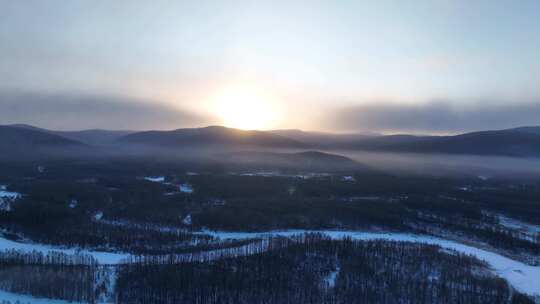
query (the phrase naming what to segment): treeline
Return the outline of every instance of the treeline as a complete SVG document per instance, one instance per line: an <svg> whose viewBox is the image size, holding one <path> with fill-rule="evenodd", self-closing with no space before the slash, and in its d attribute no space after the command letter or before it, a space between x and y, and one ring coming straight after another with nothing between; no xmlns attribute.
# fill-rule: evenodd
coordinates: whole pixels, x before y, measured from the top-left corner
<svg viewBox="0 0 540 304"><path fill-rule="evenodd" d="M409 211L399 204L381 201L364 201L356 203L346 203L336 199L283 198L279 200L275 200L261 197L254 199L239 199L229 200L225 206L214 206L191 216L194 224L216 230L228 230L237 231L242 230L261 231L279 229L363 229L374 227L383 227L388 229L399 230L406 229L404 222L408 216Z"/></svg>
<svg viewBox="0 0 540 304"><path fill-rule="evenodd" d="M26 294L38 297L60 299L78 302L95 303L100 296L107 293L109 286L109 273L113 270L98 266L96 261L92 256L81 254L70 255L52 252L45 254L38 252L25 253L13 250L0 252L0 289L15 293Z"/></svg>
<svg viewBox="0 0 540 304"><path fill-rule="evenodd" d="M92 255L80 253L71 254L66 254L62 252L50 251L46 253L35 251L30 252L13 249L0 251L0 266L27 265L52 265L61 267L78 265L91 266L93 267L98 265L97 260Z"/></svg>
<svg viewBox="0 0 540 304"><path fill-rule="evenodd" d="M309 235L291 239L274 239L266 243L260 243L258 248L250 248L257 254L237 255L228 258L186 261L142 260L138 262L121 266L117 283L118 303L280 303L456 303L510 303L533 303L530 299L510 289L504 280L493 277L485 264L469 256L444 252L437 246L379 241L338 241L327 239L319 235Z"/></svg>
<svg viewBox="0 0 540 304"><path fill-rule="evenodd" d="M484 212L481 204L473 202L449 198L432 197L418 197L412 196L403 202L411 212L411 216L406 218L407 226L411 227L418 232L422 233L426 232L445 235L452 234L487 243L495 248L500 249L516 254L524 254L536 257L540 257L540 233L535 233L531 232L527 234L517 230L508 228L499 224L498 218L491 213Z"/></svg>
<svg viewBox="0 0 540 304"><path fill-rule="evenodd" d="M118 225L91 220L87 218L82 219L67 217L60 218L56 220L38 221L35 215L39 211L6 213L0 213L0 226L6 230L15 233L19 233L36 242L54 245L84 248L108 251L121 251L139 254L163 254L180 250L193 244L203 244L212 242L212 237L193 234L180 229L161 230L150 224L126 225Z"/></svg>
<svg viewBox="0 0 540 304"><path fill-rule="evenodd" d="M460 196L467 200L474 202L484 208L535 224L540 226L540 183L531 181L527 183L518 183L509 181L503 182L494 182L483 187L473 188L474 191L461 191Z"/></svg>

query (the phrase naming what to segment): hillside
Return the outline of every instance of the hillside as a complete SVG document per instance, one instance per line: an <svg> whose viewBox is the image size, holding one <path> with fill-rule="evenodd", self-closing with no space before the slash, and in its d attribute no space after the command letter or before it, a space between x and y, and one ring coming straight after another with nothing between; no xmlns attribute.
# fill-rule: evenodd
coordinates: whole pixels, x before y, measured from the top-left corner
<svg viewBox="0 0 540 304"><path fill-rule="evenodd" d="M212 145L227 146L251 146L264 147L287 148L301 148L306 147L306 144L300 142L292 139L262 131L248 131L217 126L211 126L209 127L199 128L179 129L171 131L154 131L138 132L121 137L118 141L120 143L141 145L157 147L181 147L189 145L200 146Z"/></svg>
<svg viewBox="0 0 540 304"><path fill-rule="evenodd" d="M369 139L381 137L381 134L373 133L345 133L347 134L339 133L313 132L292 129L285 130L273 130L268 132L285 137L311 145L315 147L344 147L356 143L354 142L363 141Z"/></svg>
<svg viewBox="0 0 540 304"><path fill-rule="evenodd" d="M60 136L40 131L28 129L6 126L0 126L0 139L1 137L0 145L3 147L19 148L46 147L56 147L82 145L80 142Z"/></svg>
<svg viewBox="0 0 540 304"><path fill-rule="evenodd" d="M520 128L492 131L475 132L452 136L405 137L400 141L388 141L383 144L378 145L373 145L373 141L383 141L389 137L380 138L364 142L364 146L358 146L361 148L394 152L430 153L455 154L491 155L525 157L540 157L540 134L537 128L529 128Z"/></svg>
<svg viewBox="0 0 540 304"><path fill-rule="evenodd" d="M83 143L45 132L29 129L7 126L0 126L0 153L2 157L15 157L19 158L27 156L40 156L49 152L65 150L76 148L84 147Z"/></svg>
<svg viewBox="0 0 540 304"><path fill-rule="evenodd" d="M141 146L151 150L158 149L194 148L211 146L237 149L254 148L277 149L281 148L298 149L345 149L349 150L415 153L460 154L527 157L540 157L540 127L522 127L510 129L474 132L449 136L417 136L405 134L391 135L361 134L338 134L315 132L307 132L298 130L249 131L218 126L179 129L170 131L146 131L138 132L95 129L76 131L54 131L27 125L2 125L2 136L1 151L18 152L37 154L45 148L60 150L78 145L101 146L103 151L118 153L132 153L131 146ZM127 150L110 150L110 145L125 146Z"/></svg>
<svg viewBox="0 0 540 304"><path fill-rule="evenodd" d="M14 124L9 127L13 127L31 130L38 131L55 135L90 145L99 145L110 144L114 142L123 136L133 133L133 131L125 130L116 130L94 129L85 130L65 131L52 130L46 129L24 124Z"/></svg>
<svg viewBox="0 0 540 304"><path fill-rule="evenodd" d="M261 169L294 169L331 171L349 169L359 169L361 165L351 159L341 155L325 153L317 151L309 151L297 153L279 153L265 152L244 151L231 153L221 154L218 157L223 161L231 163L243 165L247 167L255 167Z"/></svg>

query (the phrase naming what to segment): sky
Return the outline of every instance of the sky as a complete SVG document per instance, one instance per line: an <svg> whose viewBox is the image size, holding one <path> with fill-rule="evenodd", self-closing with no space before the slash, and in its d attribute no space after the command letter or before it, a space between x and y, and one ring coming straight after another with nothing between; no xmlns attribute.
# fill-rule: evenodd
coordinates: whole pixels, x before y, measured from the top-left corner
<svg viewBox="0 0 540 304"><path fill-rule="evenodd" d="M81 1L18 1L0 0L0 124L27 123L55 129L107 128L112 129L170 129L218 124L249 129L275 129L292 128L335 132L452 133L540 124L540 0L484 0L351 1L342 0L324 1L204 1Z"/></svg>

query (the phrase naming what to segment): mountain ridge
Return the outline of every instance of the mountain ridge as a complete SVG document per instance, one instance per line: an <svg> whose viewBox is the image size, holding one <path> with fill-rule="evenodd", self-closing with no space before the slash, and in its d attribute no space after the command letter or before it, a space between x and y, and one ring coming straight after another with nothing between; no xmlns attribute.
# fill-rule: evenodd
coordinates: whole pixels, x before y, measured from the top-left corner
<svg viewBox="0 0 540 304"><path fill-rule="evenodd" d="M209 126L201 128L186 128L167 131L146 131L133 133L122 137L117 141L121 143L147 145L178 146L186 144L199 145L248 145L266 147L301 148L307 147L304 143L285 137L273 134L263 131L234 129L220 126Z"/></svg>
<svg viewBox="0 0 540 304"><path fill-rule="evenodd" d="M295 129L266 131L233 129L221 126L211 126L199 128L183 128L165 131L120 131L97 129L74 131L54 131L20 124L0 126L3 131L3 151L10 151L5 142L12 142L11 150L27 150L38 147L52 147L61 148L66 146L83 145L104 147L137 145L153 148L175 149L185 147L226 146L238 149L247 147L304 149L337 149L402 153L494 155L522 157L540 157L540 126L527 126L498 130L477 131L454 135L437 136L433 135L422 136L405 134L385 135L365 134L361 133L337 134L318 132L309 132Z"/></svg>
<svg viewBox="0 0 540 304"><path fill-rule="evenodd" d="M26 124L13 124L11 125L6 125L12 127L26 129L43 132L60 136L87 144L92 145L101 145L108 144L112 143L121 137L135 132L136 131L124 130L111 130L95 128L96 129L88 129L67 131L51 130L30 125Z"/></svg>

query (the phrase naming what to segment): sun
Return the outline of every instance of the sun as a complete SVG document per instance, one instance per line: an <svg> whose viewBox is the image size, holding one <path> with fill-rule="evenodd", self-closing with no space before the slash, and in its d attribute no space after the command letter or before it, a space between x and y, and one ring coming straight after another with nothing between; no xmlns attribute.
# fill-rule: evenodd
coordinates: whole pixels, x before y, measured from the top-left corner
<svg viewBox="0 0 540 304"><path fill-rule="evenodd" d="M220 119L222 124L228 127L249 130L262 130L270 128L274 125L276 119L275 100L267 94L261 91L252 88L238 87L231 87L221 91L213 100L215 113Z"/></svg>

